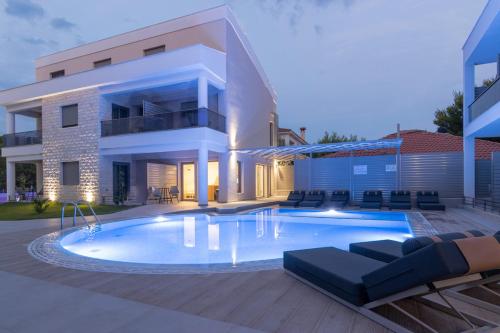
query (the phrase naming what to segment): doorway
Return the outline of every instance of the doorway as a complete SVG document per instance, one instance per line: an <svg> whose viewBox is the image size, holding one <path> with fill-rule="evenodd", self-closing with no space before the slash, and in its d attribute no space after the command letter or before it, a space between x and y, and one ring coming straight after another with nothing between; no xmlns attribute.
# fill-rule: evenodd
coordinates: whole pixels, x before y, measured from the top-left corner
<svg viewBox="0 0 500 333"><path fill-rule="evenodd" d="M196 171L194 163L182 163L182 200L189 200L191 201L196 200Z"/></svg>
<svg viewBox="0 0 500 333"><path fill-rule="evenodd" d="M260 198L264 197L265 193L265 178L264 165L260 164L256 164L256 191L256 198Z"/></svg>
<svg viewBox="0 0 500 333"><path fill-rule="evenodd" d="M113 201L122 202L128 200L128 195L130 188L130 164L121 162L113 162Z"/></svg>

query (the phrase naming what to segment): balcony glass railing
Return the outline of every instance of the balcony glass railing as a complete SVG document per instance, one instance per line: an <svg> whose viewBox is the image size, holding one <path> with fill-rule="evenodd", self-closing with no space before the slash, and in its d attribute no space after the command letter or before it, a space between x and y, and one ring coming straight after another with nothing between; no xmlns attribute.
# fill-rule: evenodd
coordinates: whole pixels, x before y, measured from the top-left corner
<svg viewBox="0 0 500 333"><path fill-rule="evenodd" d="M497 79L490 87L477 97L475 101L469 106L469 122L471 122L493 106L500 101L500 78Z"/></svg>
<svg viewBox="0 0 500 333"><path fill-rule="evenodd" d="M198 127L207 127L222 132L226 132L226 121L224 116L218 113L205 108L174 112L167 112L155 115L107 120L101 122L101 136L103 137L116 135L146 132Z"/></svg>
<svg viewBox="0 0 500 333"><path fill-rule="evenodd" d="M42 133L39 129L35 131L31 131L7 134L3 135L3 147L10 147L26 145L41 144L42 142Z"/></svg>

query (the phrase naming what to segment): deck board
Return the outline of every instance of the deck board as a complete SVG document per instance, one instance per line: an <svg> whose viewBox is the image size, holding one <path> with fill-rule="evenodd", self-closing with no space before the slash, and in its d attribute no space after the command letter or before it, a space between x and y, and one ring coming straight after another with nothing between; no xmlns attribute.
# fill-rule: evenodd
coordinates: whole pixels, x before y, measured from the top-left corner
<svg viewBox="0 0 500 333"><path fill-rule="evenodd" d="M229 273L198 275L144 275L90 272L74 270L50 265L35 260L27 252L27 244L35 238L55 230L54 228L37 228L28 230L0 233L0 270L72 287L80 288L104 294L214 319L269 332L387 332L386 329L313 289L290 277L281 270L276 270L241 273ZM438 232L461 231L475 229L488 233L500 230L500 218L492 215L479 215L473 211L461 209L451 209L446 212L424 212L423 214ZM498 314L483 313L489 319L500 323ZM482 310L476 308L470 310L480 314Z"/></svg>

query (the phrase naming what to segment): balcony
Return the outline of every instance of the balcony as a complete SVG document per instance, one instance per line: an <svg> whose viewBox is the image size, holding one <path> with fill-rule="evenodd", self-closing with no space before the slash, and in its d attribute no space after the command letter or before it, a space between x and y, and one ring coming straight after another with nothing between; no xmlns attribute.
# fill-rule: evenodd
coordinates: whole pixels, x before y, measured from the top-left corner
<svg viewBox="0 0 500 333"><path fill-rule="evenodd" d="M489 109L493 106L500 101L500 78L498 78L491 86L478 96L474 102L469 106L469 122L471 122Z"/></svg>
<svg viewBox="0 0 500 333"><path fill-rule="evenodd" d="M42 142L42 133L39 129L35 131L31 131L7 134L3 135L3 147L11 147L28 145L41 144Z"/></svg>
<svg viewBox="0 0 500 333"><path fill-rule="evenodd" d="M198 127L207 127L225 133L226 131L225 117L218 113L205 108L173 112L167 112L151 116L133 117L101 121L101 136L104 137L125 134L140 133L144 132L159 131Z"/></svg>

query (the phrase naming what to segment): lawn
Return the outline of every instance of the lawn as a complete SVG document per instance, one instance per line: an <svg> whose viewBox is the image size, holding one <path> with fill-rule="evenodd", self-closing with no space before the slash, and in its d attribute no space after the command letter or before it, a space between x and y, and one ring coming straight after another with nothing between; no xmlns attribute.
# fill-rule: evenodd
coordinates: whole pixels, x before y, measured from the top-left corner
<svg viewBox="0 0 500 333"><path fill-rule="evenodd" d="M55 218L60 218L62 205L54 202L50 204L50 205L43 213L39 214L35 211L33 203L10 203L0 204L0 220L27 220L32 219ZM132 208L133 206L103 205L92 205L93 208L97 215L108 214ZM80 204L80 208L85 215L91 215L91 213L87 206ZM67 206L65 212L65 216L73 216L73 206Z"/></svg>

